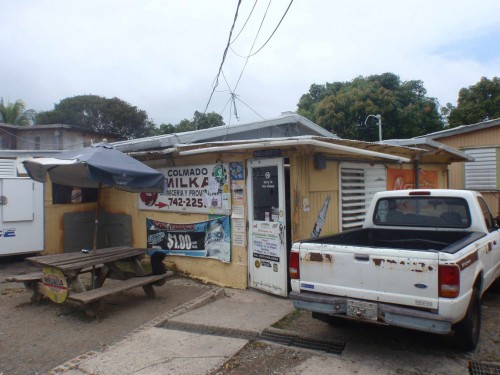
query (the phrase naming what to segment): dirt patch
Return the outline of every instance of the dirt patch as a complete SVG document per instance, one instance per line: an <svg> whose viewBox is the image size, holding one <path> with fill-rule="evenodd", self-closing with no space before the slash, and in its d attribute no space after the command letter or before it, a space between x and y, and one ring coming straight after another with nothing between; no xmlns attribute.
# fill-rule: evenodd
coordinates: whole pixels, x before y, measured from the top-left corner
<svg viewBox="0 0 500 375"><path fill-rule="evenodd" d="M292 350L281 346L272 345L261 342L251 342L245 346L242 350L225 363L218 371L212 373L212 375L223 375L227 374L236 375L287 374L290 369L291 369L312 356L310 352Z"/></svg>
<svg viewBox="0 0 500 375"><path fill-rule="evenodd" d="M286 333L323 340L334 340L346 343L345 354L335 355L297 349L261 342L250 343L212 375L274 374L279 375L302 373L300 365L313 356L343 360L343 373L367 373L371 372L389 374L447 374L462 370L464 374L468 373L467 364L469 360L485 363L500 363L500 326L497 321L500 314L500 293L493 290L484 295L482 306L482 324L480 344L473 352L464 352L457 348L453 335L443 336L385 326L363 324L339 319L335 324L329 324L313 319L308 312L296 310L272 326ZM326 361L322 373L330 373L332 362ZM408 358L415 358L411 363L406 363ZM445 362L443 358L451 359Z"/></svg>
<svg viewBox="0 0 500 375"><path fill-rule="evenodd" d="M5 283L5 275L28 273L32 268L20 261L10 259L0 259L0 374L42 374L75 357L90 351L100 351L120 340L135 329L170 310L207 292L209 287L182 277L172 277L163 286L155 288L159 299L147 299L141 287L105 299L99 311L98 318L89 318L78 306L67 304L57 305L47 300L37 303L30 302L31 294L19 283Z"/></svg>

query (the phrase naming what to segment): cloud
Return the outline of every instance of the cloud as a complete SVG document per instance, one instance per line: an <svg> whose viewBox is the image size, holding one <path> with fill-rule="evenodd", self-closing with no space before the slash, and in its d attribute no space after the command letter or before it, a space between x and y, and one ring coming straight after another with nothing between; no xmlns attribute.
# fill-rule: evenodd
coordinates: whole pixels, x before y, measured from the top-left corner
<svg viewBox="0 0 500 375"><path fill-rule="evenodd" d="M156 123L176 123L185 118L191 118L195 110L204 111L225 49L237 2L186 0L182 1L152 0L142 2L110 0L66 1L30 0L19 2L1 0L3 49L8 52L0 61L0 95L12 101L22 98L31 109L48 110L64 98L84 94L118 97L146 111ZM311 84L351 80L356 77L391 72L400 75L402 80L422 80L429 93L442 103L455 102L460 88L475 84L483 76L491 78L500 71L499 31L497 16L500 12L500 2L487 0L477 4L464 0L435 2L428 0L412 3L397 1L356 1L341 3L323 0L305 2L295 1L279 28L262 50L247 60L229 51L224 66L225 80L222 76L208 111L222 112L227 123L236 121L234 113L230 114L230 92L235 90L238 115L242 122L277 116L283 111L294 110L301 95L307 92ZM231 48L243 57L254 52L268 40L289 2L272 2L261 25L268 3L260 1L240 34L254 2L242 2L233 36L239 35Z"/></svg>

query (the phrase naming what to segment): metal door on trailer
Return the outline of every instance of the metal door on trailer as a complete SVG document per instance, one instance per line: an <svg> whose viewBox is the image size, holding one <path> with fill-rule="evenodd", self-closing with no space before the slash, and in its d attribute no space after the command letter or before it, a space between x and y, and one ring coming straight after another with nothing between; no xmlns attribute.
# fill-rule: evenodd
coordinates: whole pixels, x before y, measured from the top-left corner
<svg viewBox="0 0 500 375"><path fill-rule="evenodd" d="M6 255L37 252L44 250L44 219L43 184L34 181L29 178L0 178L0 255Z"/></svg>

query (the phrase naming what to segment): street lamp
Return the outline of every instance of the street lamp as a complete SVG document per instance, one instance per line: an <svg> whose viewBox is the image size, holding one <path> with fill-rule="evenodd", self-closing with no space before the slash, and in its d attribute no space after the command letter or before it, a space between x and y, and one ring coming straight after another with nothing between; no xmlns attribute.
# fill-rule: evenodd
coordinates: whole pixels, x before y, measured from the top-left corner
<svg viewBox="0 0 500 375"><path fill-rule="evenodd" d="M367 121L370 117L374 117L374 118L378 119L379 135L379 141L381 144L382 140L382 124L381 115L379 114L375 115L368 115L365 121L365 125L367 125Z"/></svg>

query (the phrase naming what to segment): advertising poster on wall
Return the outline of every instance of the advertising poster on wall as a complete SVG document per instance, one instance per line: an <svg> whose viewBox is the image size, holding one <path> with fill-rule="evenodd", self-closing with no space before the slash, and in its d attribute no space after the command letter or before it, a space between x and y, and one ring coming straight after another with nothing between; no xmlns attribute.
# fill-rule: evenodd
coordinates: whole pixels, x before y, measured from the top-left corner
<svg viewBox="0 0 500 375"><path fill-rule="evenodd" d="M229 163L231 179L232 181L239 180L244 180L244 172L243 163L239 162L232 162L230 163Z"/></svg>
<svg viewBox="0 0 500 375"><path fill-rule="evenodd" d="M139 194L139 209L178 212L192 212L214 214L229 214L231 209L230 179L229 166L227 163L219 163L215 164L178 167L164 168L158 170L165 175L165 187L163 193L143 193Z"/></svg>
<svg viewBox="0 0 500 375"><path fill-rule="evenodd" d="M226 263L230 263L231 247L231 228L229 216L223 216L215 219L196 223L182 224L167 223L147 218L146 220L147 230L147 248L162 252L168 255L179 255L197 257L214 258Z"/></svg>
<svg viewBox="0 0 500 375"><path fill-rule="evenodd" d="M406 169L395 169L389 168L387 171L387 190L408 190L416 188L415 175L414 170ZM419 175L421 189L429 189L438 188L438 175L437 171L425 170L420 170L420 177Z"/></svg>

